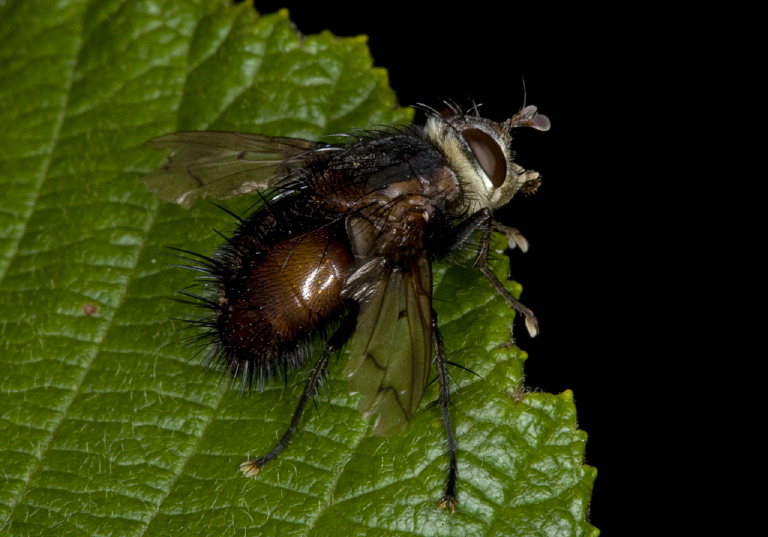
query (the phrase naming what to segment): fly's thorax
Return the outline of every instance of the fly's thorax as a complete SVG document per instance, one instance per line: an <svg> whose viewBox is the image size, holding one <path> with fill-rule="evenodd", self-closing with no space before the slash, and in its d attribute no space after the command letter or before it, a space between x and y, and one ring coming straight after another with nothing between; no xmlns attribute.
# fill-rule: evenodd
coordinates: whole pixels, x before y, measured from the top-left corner
<svg viewBox="0 0 768 537"><path fill-rule="evenodd" d="M424 249L424 235L433 210L429 198L422 196L412 196L400 200L384 211L376 211L372 206L365 210L351 215L346 219L347 233L350 238L351 248L357 258L379 257L396 266L406 267L416 259Z"/></svg>
<svg viewBox="0 0 768 537"><path fill-rule="evenodd" d="M376 133L361 139L334 155L332 160L311 168L307 181L309 195L322 210L345 221L351 248L356 258L380 257L397 266L405 266L417 258L424 247L423 237L426 228L436 217L452 210L462 193L456 174L450 170L444 157L424 136L421 127Z"/></svg>

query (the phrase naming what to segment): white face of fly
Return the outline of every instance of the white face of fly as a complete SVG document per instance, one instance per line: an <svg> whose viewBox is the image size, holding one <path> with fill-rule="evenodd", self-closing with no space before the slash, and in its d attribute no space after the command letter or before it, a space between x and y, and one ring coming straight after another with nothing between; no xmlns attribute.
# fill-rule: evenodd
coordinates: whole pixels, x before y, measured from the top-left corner
<svg viewBox="0 0 768 537"><path fill-rule="evenodd" d="M528 106L504 123L498 123L478 116L462 115L446 118L435 116L429 118L425 127L426 136L444 153L450 167L456 174L463 191L466 202L463 208L470 215L486 207L492 210L507 204L517 191L532 192L540 182L539 172L525 170L513 161L511 147L511 129L522 125L545 131L549 129L549 121L545 116L537 114L535 106Z"/></svg>

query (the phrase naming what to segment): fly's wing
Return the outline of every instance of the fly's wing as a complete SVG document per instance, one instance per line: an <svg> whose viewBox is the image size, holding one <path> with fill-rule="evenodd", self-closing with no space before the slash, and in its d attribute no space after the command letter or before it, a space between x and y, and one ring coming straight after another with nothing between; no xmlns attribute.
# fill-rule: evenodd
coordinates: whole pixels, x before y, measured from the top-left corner
<svg viewBox="0 0 768 537"><path fill-rule="evenodd" d="M271 137L253 134L203 131L170 133L153 140L149 143L157 149L172 151L167 162L144 178L145 185L162 199L190 208L198 197L210 197L224 199L237 195L270 188L292 171L305 165L312 152L325 144L295 138Z"/></svg>
<svg viewBox="0 0 768 537"><path fill-rule="evenodd" d="M412 418L420 403L427 385L432 355L431 265L426 253L422 253L418 261L407 271L383 268L383 275L378 283L367 291L359 313L355 335L351 342L349 361L344 372L350 383L350 391L360 393L358 408L364 417L379 414L373 429L378 436L390 436L402 430Z"/></svg>

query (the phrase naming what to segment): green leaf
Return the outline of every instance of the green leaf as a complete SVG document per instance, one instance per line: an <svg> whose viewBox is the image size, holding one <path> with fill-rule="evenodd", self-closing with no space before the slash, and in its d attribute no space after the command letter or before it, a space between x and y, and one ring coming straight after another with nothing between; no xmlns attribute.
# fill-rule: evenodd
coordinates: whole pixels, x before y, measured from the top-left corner
<svg viewBox="0 0 768 537"><path fill-rule="evenodd" d="M250 480L238 472L239 462L269 450L289 421L307 370L298 372L294 384L271 386L261 394L241 395L204 369L194 352L180 344L182 324L169 319L188 315L188 307L166 299L191 283L193 274L167 265L171 260L160 252L168 245L209 254L219 241L212 227L227 233L235 225L231 216L205 202L188 211L158 200L143 188L141 178L164 159L144 143L163 133L192 129L231 130L316 139L325 134L410 120L412 111L397 107L384 70L373 68L364 37L337 39L329 33L300 37L284 12L259 17L246 2L236 8L223 2L182 0L157 2L8 0L0 4L0 146L0 358L4 372L0 386L0 533L11 535L493 535L598 535L585 520L595 470L583 464L586 435L577 429L572 395L526 394L522 387L524 352L498 346L507 340L512 313L475 272L455 266L437 272L435 300L450 359L481 376L454 367L453 415L459 444L459 510L455 515L435 508L445 480L444 438L433 384L408 430L388 440L372 436L341 376L344 357L332 362L327 391L307 413L300 434L283 455ZM234 213L246 209L253 199L240 199L225 203Z"/></svg>

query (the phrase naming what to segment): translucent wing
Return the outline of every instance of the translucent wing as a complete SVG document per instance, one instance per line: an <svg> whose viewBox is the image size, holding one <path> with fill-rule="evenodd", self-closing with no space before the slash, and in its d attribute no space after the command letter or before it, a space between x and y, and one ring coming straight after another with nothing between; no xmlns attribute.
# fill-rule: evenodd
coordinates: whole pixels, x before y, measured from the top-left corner
<svg viewBox="0 0 768 537"><path fill-rule="evenodd" d="M350 349L350 358L344 372L350 383L350 391L360 393L358 408L364 417L379 414L373 429L378 436L390 436L402 430L412 418L420 403L427 385L432 355L431 308L431 267L427 254L423 253L418 262L408 271L380 268L384 275L363 303Z"/></svg>
<svg viewBox="0 0 768 537"><path fill-rule="evenodd" d="M193 131L164 135L149 142L156 148L163 150L173 150L167 162L148 175L144 180L146 187L164 200L177 203L188 209L199 196L223 199L257 190L270 188L292 171L305 165L310 154L325 144L294 138L270 137L254 134L202 131Z"/></svg>

